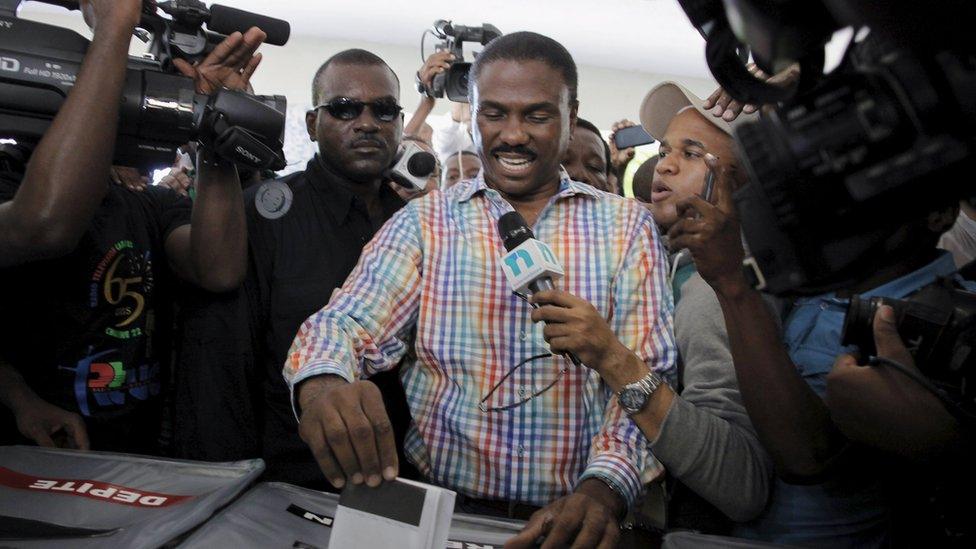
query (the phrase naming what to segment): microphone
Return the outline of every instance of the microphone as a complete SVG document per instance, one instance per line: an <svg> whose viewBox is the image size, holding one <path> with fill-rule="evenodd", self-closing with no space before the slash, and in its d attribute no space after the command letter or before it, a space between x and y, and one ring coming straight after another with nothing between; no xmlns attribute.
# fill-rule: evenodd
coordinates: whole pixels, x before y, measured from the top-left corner
<svg viewBox="0 0 976 549"><path fill-rule="evenodd" d="M210 6L210 15L207 25L209 30L225 35L240 31L242 34L252 27L258 27L267 34L266 43L281 46L285 45L290 37L290 25L287 21L265 16L218 4Z"/></svg>
<svg viewBox="0 0 976 549"><path fill-rule="evenodd" d="M435 171L437 164L436 156L422 149L414 141L409 141L395 157L394 165L386 171L385 175L399 185L405 188L415 191L421 191L425 189L429 178Z"/></svg>
<svg viewBox="0 0 976 549"><path fill-rule="evenodd" d="M545 290L555 289L554 280L563 277L565 273L549 246L535 238L533 233L522 216L514 211L505 214L498 220L498 229L507 252L502 261L503 270L514 292L532 294ZM577 367L582 365L581 360L572 353L564 353Z"/></svg>

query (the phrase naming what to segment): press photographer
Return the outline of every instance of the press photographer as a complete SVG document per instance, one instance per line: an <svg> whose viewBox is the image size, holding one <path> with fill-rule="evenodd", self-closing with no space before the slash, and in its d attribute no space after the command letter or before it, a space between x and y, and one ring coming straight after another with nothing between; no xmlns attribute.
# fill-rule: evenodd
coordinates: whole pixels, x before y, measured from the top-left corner
<svg viewBox="0 0 976 549"><path fill-rule="evenodd" d="M941 278L965 294L975 287L960 278L950 255L935 248L940 235L955 222L958 200L972 194L974 99L965 91L976 79L969 60L974 50L967 17L943 18L941 9L920 13L905 2L864 5L843 2L785 3L776 10L761 11L753 2L681 3L708 40L706 55L715 77L740 105L769 105L760 121L736 129L738 160L745 166L751 181L733 194L729 172L719 171L714 205L694 195L678 203L679 220L669 232L671 246L691 249L700 274L715 291L721 303L744 404L780 475L765 516L736 532L742 536L788 543L862 547L895 544L932 545L961 539L968 525L942 510L962 511L957 504L932 510L903 472L910 467L920 484L963 485L971 479L967 466L946 469L971 448L971 434L966 427L972 361L952 350L966 351L966 297L934 302L940 315L930 320L948 327L941 356L918 371L897 332L906 337L913 327L896 319L888 307L877 307L852 327L874 338L875 350L861 336L862 361L844 355L843 328L853 296L925 302L919 295ZM840 68L825 76L822 70L823 46L833 30L848 25L870 28L868 39L852 43ZM740 40L751 47L758 66L769 75L799 62L799 80L794 87L771 86L752 75L735 52ZM765 307L754 285L796 298L779 334L776 322ZM743 273L740 221L752 254ZM867 448L893 451L916 461L909 465ZM935 341L905 338L922 361L918 350ZM946 3L971 15L972 6ZM937 36L917 32L945 26Z"/></svg>
<svg viewBox="0 0 976 549"><path fill-rule="evenodd" d="M144 0L135 35L151 43L145 55L128 57L114 155L116 164L144 169L170 164L178 147L189 141L204 141L218 156L250 169L284 168L282 145L284 126L285 98L278 96L257 96L220 86L223 68L203 63L226 37L214 31L219 28L229 35L244 33L258 22L275 30L272 43L284 44L288 37L288 23L216 5L211 9L198 0L176 0L158 3ZM0 97L0 135L14 138L21 144L32 148L47 130L75 82L89 41L71 30L19 18L16 13L23 0L0 0L0 16L5 22L4 32L0 34L0 54L5 60ZM41 0L46 3L77 9L78 3L71 0ZM247 80L260 61L259 55L240 74ZM85 10L87 21L91 22L92 12Z"/></svg>
<svg viewBox="0 0 976 549"><path fill-rule="evenodd" d="M424 63L416 73L415 84L421 100L411 119L405 127L404 134L420 136L422 127L438 99L446 95L452 101L449 123L430 129L429 142L444 165L448 166L448 158L462 151L473 152L470 125L470 107L468 103L468 72L472 64L464 60L464 42L486 44L502 35L494 25L484 24L479 27L456 25L449 21L436 20L431 29L425 30L421 40L421 56L426 55L425 41L429 34L441 40L434 47L434 52L425 58Z"/></svg>
<svg viewBox="0 0 976 549"><path fill-rule="evenodd" d="M79 4L94 33L72 87L32 152L29 140L18 147L28 158L24 167L8 154L0 179L0 279L5 290L0 296L3 359L0 400L12 412L21 435L39 444L159 454L161 404L165 388L169 325L167 305L173 276L216 293L236 288L243 279L246 259L246 233L241 188L235 165L217 154L220 142L205 140L198 153L197 196L192 212L189 201L166 188L151 187L139 192L112 183L109 175L127 81L128 49L133 31L146 14L140 0L84 0ZM254 28L232 33L195 64L178 63L178 68L191 78L199 95L221 87L243 91L261 59L254 54L267 35Z"/></svg>

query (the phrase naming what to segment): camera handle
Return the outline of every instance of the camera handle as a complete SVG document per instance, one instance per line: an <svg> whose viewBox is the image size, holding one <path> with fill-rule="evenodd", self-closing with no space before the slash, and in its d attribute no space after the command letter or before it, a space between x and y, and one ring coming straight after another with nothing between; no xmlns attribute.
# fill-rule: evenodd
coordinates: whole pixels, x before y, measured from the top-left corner
<svg viewBox="0 0 976 549"><path fill-rule="evenodd" d="M944 405L948 412L970 428L976 427L976 412L966 410L960 403L919 373L896 361L882 357L872 356L868 360L868 365L875 367L883 365L891 368L912 380L932 394Z"/></svg>

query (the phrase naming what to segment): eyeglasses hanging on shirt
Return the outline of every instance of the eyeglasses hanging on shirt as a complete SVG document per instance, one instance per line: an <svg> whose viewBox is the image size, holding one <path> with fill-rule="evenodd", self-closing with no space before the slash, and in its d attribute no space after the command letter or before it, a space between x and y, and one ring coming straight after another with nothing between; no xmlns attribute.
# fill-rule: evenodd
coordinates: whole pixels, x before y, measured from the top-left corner
<svg viewBox="0 0 976 549"><path fill-rule="evenodd" d="M479 408L484 412L498 412L514 409L541 395L556 385L569 368L570 362L563 357L547 352L528 357L510 369L488 392L479 403ZM531 305L526 296L518 292L512 293ZM515 377L516 372L522 374Z"/></svg>

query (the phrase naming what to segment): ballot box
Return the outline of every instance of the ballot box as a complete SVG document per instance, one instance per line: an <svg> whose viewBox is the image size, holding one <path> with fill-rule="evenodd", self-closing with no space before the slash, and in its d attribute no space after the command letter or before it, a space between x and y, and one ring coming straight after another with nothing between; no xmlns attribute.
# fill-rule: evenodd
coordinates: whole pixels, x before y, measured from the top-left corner
<svg viewBox="0 0 976 549"><path fill-rule="evenodd" d="M170 544L211 517L216 511L232 501L257 479L265 466L260 459L230 463L206 463L100 452L88 452L16 446L0 447L0 546L85 548L96 547L154 548Z"/></svg>
<svg viewBox="0 0 976 549"><path fill-rule="evenodd" d="M180 549L212 549L216 547L229 547L236 549L280 547L302 549L325 549L329 547L329 541L339 497L335 494L324 493L279 483L263 483L257 485L198 529L180 545ZM453 549L501 549L504 542L521 530L524 522L461 514L454 514L446 547Z"/></svg>

